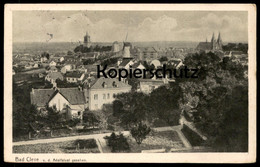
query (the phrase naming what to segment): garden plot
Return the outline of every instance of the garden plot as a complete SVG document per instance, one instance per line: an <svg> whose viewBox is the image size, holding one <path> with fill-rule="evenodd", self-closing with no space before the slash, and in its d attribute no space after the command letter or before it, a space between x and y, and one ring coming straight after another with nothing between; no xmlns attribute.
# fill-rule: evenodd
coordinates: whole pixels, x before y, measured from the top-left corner
<svg viewBox="0 0 260 167"><path fill-rule="evenodd" d="M13 146L13 153L100 153L100 152L97 145L95 140L93 139L89 139L85 140L77 140L62 142L47 143L41 144L26 145L18 146Z"/></svg>
<svg viewBox="0 0 260 167"><path fill-rule="evenodd" d="M143 151L141 150L150 150L165 149L167 153L168 152L173 148L176 149L180 149L185 147L183 143L179 137L177 132L175 131L165 131L161 132L153 132L149 134L143 142L139 145L138 145L133 137L129 136L128 138L128 142L130 146L130 152L136 153L141 152Z"/></svg>

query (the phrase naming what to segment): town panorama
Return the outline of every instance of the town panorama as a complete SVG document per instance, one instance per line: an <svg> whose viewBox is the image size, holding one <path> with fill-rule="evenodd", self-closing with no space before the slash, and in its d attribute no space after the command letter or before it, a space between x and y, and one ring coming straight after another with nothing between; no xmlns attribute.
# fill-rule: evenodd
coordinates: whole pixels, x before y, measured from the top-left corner
<svg viewBox="0 0 260 167"><path fill-rule="evenodd" d="M12 54L13 101L12 126L13 138L13 153L163 153L186 152L248 152L248 45L247 12L232 11L228 12L172 11L163 12L157 11L64 11L14 11L13 16L13 49ZM164 67L171 70L175 69L174 77L169 77L169 71L152 76L148 73L141 73L142 77L137 78L128 76L123 78L105 76L97 70L106 67L106 71L118 72L122 69L128 70L156 71ZM184 67L198 70L198 77L192 78L182 77ZM18 162L23 160L18 158Z"/></svg>

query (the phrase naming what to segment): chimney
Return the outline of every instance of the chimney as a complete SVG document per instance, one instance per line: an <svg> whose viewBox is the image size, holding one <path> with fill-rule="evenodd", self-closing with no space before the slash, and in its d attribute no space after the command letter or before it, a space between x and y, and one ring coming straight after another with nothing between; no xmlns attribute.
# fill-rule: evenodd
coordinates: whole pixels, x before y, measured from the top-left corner
<svg viewBox="0 0 260 167"><path fill-rule="evenodd" d="M56 91L57 87L57 84L54 80L53 85L53 87Z"/></svg>
<svg viewBox="0 0 260 167"><path fill-rule="evenodd" d="M79 91L82 91L82 87L80 86L78 86Z"/></svg>

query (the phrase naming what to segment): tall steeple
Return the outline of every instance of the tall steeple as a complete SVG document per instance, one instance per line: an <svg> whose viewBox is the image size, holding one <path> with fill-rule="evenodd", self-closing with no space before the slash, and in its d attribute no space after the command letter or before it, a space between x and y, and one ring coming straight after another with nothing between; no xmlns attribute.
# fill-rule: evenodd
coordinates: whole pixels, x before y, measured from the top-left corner
<svg viewBox="0 0 260 167"><path fill-rule="evenodd" d="M212 37L211 42L214 42L215 40L215 38L214 31Z"/></svg>
<svg viewBox="0 0 260 167"><path fill-rule="evenodd" d="M221 36L219 31L219 33L217 41L218 43L222 43L222 41Z"/></svg>
<svg viewBox="0 0 260 167"><path fill-rule="evenodd" d="M218 40L217 38L218 49L222 50L222 41L221 36L219 31Z"/></svg>
<svg viewBox="0 0 260 167"><path fill-rule="evenodd" d="M211 44L212 48L210 49L215 50L216 48L216 41L215 36L213 31L212 39L211 40Z"/></svg>

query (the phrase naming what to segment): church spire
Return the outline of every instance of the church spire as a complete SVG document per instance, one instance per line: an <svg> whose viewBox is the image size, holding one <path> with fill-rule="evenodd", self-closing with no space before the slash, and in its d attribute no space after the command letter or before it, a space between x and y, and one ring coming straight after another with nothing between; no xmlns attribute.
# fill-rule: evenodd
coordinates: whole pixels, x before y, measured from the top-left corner
<svg viewBox="0 0 260 167"><path fill-rule="evenodd" d="M214 42L215 40L215 38L214 31L212 37L211 42Z"/></svg>
<svg viewBox="0 0 260 167"><path fill-rule="evenodd" d="M223 42L222 41L220 33L220 31L218 37L217 42L219 43Z"/></svg>

